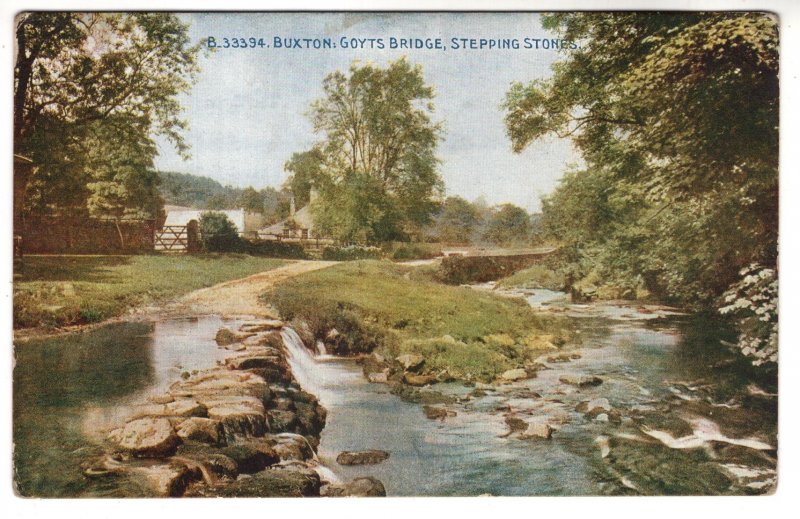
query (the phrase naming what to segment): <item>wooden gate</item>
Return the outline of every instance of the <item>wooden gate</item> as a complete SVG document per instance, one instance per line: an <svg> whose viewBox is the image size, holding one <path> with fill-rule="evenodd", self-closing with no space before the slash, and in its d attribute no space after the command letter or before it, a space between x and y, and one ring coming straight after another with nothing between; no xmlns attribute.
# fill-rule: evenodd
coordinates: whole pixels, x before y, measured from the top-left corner
<svg viewBox="0 0 800 519"><path fill-rule="evenodd" d="M190 250L188 226L170 225L155 231L154 248L156 251L167 252L186 252Z"/></svg>

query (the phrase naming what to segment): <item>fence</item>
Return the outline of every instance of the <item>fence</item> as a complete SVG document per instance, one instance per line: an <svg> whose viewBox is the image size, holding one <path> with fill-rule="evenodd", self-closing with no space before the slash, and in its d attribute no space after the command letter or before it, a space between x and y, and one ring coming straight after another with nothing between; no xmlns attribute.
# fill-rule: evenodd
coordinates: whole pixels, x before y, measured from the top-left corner
<svg viewBox="0 0 800 519"><path fill-rule="evenodd" d="M20 236L19 249L22 254L133 254L153 251L155 220L124 220L119 222L83 217L28 217L13 231Z"/></svg>

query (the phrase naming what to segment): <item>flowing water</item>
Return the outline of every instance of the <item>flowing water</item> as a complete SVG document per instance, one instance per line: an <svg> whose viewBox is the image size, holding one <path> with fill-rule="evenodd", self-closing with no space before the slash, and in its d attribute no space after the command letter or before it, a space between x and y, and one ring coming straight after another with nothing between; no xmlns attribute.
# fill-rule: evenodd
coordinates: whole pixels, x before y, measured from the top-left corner
<svg viewBox="0 0 800 519"><path fill-rule="evenodd" d="M662 307L608 304L572 305L559 292L533 291L521 293L533 306L564 316L578 339L562 351L577 357L564 362L541 360L548 366L533 379L485 389L485 395L467 396L476 388L442 383L433 388L462 400L444 406L451 414L442 420L427 420L420 405L402 401L383 384L368 384L355 361L332 357L317 345L305 346L293 330L282 331L297 382L320 399L329 412L322 438L318 456L342 481L369 474L383 481L389 495L527 495L760 493L774 485L777 418L776 377L758 373L724 344L734 338L717 323L683 316ZM217 348L213 339L218 327L238 325L212 317L192 320L115 324L77 335L29 342L17 346L14 376L14 455L17 485L23 495L50 496L138 495L109 479L93 480L83 477L82 465L100 453L98 441L124 412L126 405L162 391L184 372L209 367L231 353ZM556 429L551 440L524 439L507 433L506 416L510 413L527 421L545 420ZM372 449L388 450L390 458L377 466L340 466L334 460L340 451ZM593 418L575 410L578 403L605 397L611 410ZM604 380L599 386L579 388L558 381L562 376L596 375Z"/></svg>

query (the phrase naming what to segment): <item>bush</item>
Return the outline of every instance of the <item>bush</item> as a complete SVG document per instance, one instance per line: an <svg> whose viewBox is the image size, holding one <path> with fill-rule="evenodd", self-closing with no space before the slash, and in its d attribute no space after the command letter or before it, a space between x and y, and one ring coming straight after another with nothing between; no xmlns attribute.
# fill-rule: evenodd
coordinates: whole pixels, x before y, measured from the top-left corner
<svg viewBox="0 0 800 519"><path fill-rule="evenodd" d="M224 213L212 212L207 212L202 214L199 222L199 227L202 244L206 251L211 252L239 252L243 247L242 241L239 236L236 228L232 221Z"/></svg>
<svg viewBox="0 0 800 519"><path fill-rule="evenodd" d="M350 261L368 259L381 259L383 255L382 249L376 247L372 247L353 245L342 247L327 246L323 250L322 259L332 261Z"/></svg>
<svg viewBox="0 0 800 519"><path fill-rule="evenodd" d="M260 256L295 259L307 259L307 254L301 245L294 243L290 243L275 241L256 241L242 240L243 252L256 256Z"/></svg>
<svg viewBox="0 0 800 519"><path fill-rule="evenodd" d="M426 243L412 243L390 242L387 251L393 260L404 261L409 260L430 259L442 256L443 255L440 244L436 243L432 244Z"/></svg>

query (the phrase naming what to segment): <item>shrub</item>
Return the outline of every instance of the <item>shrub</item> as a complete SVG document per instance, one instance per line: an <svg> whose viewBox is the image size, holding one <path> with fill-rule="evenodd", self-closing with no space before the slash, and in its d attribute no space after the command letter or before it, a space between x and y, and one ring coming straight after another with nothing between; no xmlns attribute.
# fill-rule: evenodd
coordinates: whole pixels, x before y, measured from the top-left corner
<svg viewBox="0 0 800 519"><path fill-rule="evenodd" d="M430 259L442 256L443 255L440 244L390 242L387 251L393 260L403 261L407 260Z"/></svg>
<svg viewBox="0 0 800 519"><path fill-rule="evenodd" d="M255 241L243 240L242 243L243 252L253 255L258 256L295 259L307 259L307 254L301 245L294 243L289 243L270 240L268 241Z"/></svg>
<svg viewBox="0 0 800 519"><path fill-rule="evenodd" d="M231 220L224 213L212 212L207 212L202 214L199 222L199 228L203 245L206 251L211 252L239 252L242 248L242 241L238 235L237 229Z"/></svg>
<svg viewBox="0 0 800 519"><path fill-rule="evenodd" d="M339 261L350 261L366 259L380 259L383 255L382 250L377 247L373 247L353 245L342 247L328 246L323 249L322 260Z"/></svg>

